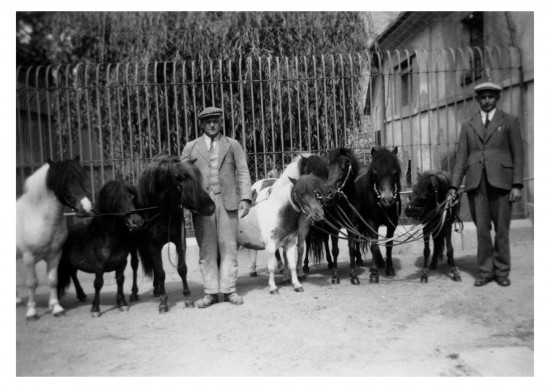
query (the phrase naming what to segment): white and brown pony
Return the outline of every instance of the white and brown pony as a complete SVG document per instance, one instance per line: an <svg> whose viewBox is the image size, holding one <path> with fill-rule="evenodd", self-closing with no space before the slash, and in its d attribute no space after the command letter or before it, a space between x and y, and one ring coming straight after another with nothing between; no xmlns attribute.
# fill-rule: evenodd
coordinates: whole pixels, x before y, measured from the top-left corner
<svg viewBox="0 0 550 388"><path fill-rule="evenodd" d="M324 217L323 200L327 190L326 177L320 177L311 170L303 169L306 163L321 163L320 167L326 171L326 162L315 154L307 157L299 156L290 164L271 187L271 192L268 198L254 204L247 216L240 220L239 229L239 244L245 247L253 249L266 249L268 257L268 265L270 293L274 294L278 293L274 278L277 267L277 260L275 254L279 248L283 248L284 253L290 273L292 285L295 291L302 292L303 288L297 276L297 263L303 252L305 239L312 223L321 221Z"/></svg>
<svg viewBox="0 0 550 388"><path fill-rule="evenodd" d="M28 288L27 319L32 320L39 318L36 311L35 295L38 282L35 266L41 260L46 261L49 287L50 291L49 306L54 316L58 316L65 311L59 303L57 292L57 269L62 251L62 247L67 237L67 224L64 212L67 206L79 215L89 215L92 211L92 204L86 193L85 186L85 174L78 157L73 160L54 162L49 160L26 180L23 194L16 202L16 252L22 256L27 270L26 278L26 284Z"/></svg>

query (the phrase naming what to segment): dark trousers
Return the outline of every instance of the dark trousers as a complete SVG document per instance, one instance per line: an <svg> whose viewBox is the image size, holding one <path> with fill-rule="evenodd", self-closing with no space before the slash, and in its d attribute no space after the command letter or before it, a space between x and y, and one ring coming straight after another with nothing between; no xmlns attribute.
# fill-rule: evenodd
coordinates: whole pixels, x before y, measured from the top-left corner
<svg viewBox="0 0 550 388"><path fill-rule="evenodd" d="M478 247L477 252L477 259L480 277L484 278L503 277L508 277L510 270L510 256L509 233L511 218L511 202L509 202L509 191L491 187L487 182L485 169L482 174L480 186L476 189L468 192L469 205L472 218L476 226ZM495 237L494 246L491 237L491 223L494 227L495 231Z"/></svg>

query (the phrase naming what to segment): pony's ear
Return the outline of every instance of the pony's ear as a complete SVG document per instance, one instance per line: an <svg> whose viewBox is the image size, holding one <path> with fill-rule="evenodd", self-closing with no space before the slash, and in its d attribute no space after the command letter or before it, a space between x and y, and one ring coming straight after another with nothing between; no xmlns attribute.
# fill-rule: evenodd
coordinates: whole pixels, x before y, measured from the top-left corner
<svg viewBox="0 0 550 388"><path fill-rule="evenodd" d="M300 154L301 157L306 160L310 157L302 154Z"/></svg>
<svg viewBox="0 0 550 388"><path fill-rule="evenodd" d="M393 150L393 153L396 154L398 153L398 146L395 146Z"/></svg>
<svg viewBox="0 0 550 388"><path fill-rule="evenodd" d="M79 162L80 162L80 157L78 154L74 159L74 161Z"/></svg>
<svg viewBox="0 0 550 388"><path fill-rule="evenodd" d="M291 177L289 177L289 179L292 183L294 186L296 184L297 180Z"/></svg>
<svg viewBox="0 0 550 388"><path fill-rule="evenodd" d="M50 158L47 158L47 162L50 166L51 165L54 163Z"/></svg>

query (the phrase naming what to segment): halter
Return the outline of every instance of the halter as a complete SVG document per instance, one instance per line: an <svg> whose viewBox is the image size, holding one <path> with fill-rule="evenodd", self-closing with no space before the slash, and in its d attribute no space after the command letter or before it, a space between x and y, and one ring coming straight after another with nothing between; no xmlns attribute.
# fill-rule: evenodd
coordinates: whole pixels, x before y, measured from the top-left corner
<svg viewBox="0 0 550 388"><path fill-rule="evenodd" d="M346 184L350 176L352 171L352 166L350 162L346 176L341 185L337 188L336 193L336 194L341 195L339 194L343 193L343 188Z"/></svg>
<svg viewBox="0 0 550 388"><path fill-rule="evenodd" d="M290 203L294 210L298 212L298 213L302 213L306 215L306 217L310 222L312 224L316 223L315 222L312 218L311 214L307 212L305 208L302 205L296 196L296 195L293 191L290 198ZM315 193L316 198L321 204L322 202L322 196L316 192Z"/></svg>
<svg viewBox="0 0 550 388"><path fill-rule="evenodd" d="M380 206L381 206L380 202L381 196L380 191L376 182L376 180L375 180L373 185L373 189L375 193L378 200L377 205ZM397 183L394 183L394 187L392 191L392 196L394 200L397 200L399 193L397 185Z"/></svg>

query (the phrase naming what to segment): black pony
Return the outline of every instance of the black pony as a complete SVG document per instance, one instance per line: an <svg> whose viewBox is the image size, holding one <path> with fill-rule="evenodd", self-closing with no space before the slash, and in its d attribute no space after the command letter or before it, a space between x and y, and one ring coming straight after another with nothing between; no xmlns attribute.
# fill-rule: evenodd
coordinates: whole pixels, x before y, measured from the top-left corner
<svg viewBox="0 0 550 388"><path fill-rule="evenodd" d="M431 235L433 242L433 256L429 269L436 270L438 261L442 260L444 244L446 245L447 257L447 262L451 269L451 273L450 277L455 281L462 281L454 260L454 251L451 240L452 226L455 221L459 222L460 202L456 200L456 204L446 202L446 195L449 189L450 183L450 179L445 173L432 171L428 171L418 175L418 181L413 188L412 197L405 211L406 216L420 221L424 224L423 229L424 249L423 253L424 257L424 263L421 278L421 282L428 282L428 263L430 255L430 251L429 240Z"/></svg>
<svg viewBox="0 0 550 388"><path fill-rule="evenodd" d="M340 283L337 265L337 261L339 253L338 243L340 228L350 226L350 221L352 213L350 204L356 202L356 193L354 181L359 171L359 162L351 149L340 147L331 150L325 155L328 165L328 194L325 203L325 215L327 222L312 230L308 236L307 243L308 248L313 240L320 239L324 245L325 251L325 256L328 262L328 266L332 271L332 284ZM304 263L304 272L308 272L308 250L307 248ZM332 248L332 260L328 242L330 237ZM362 261L359 257L356 265L363 265ZM352 283L356 280L356 276L352 276ZM347 236L350 237L349 231ZM316 257L320 257L319 253Z"/></svg>
<svg viewBox="0 0 550 388"><path fill-rule="evenodd" d="M154 296L160 297L159 313L168 312L168 305L165 287L165 273L163 267L161 252L162 247L170 242L175 245L178 258L177 270L182 280L184 300L186 307L195 306L190 297L190 292L187 281L187 268L185 260L185 227L182 231L183 217L183 207L203 215L212 215L216 206L202 186L202 176L199 170L190 162L180 162L178 157L165 154L161 154L154 157L140 177L138 185L140 205L145 209L144 213L146 220L141 235L138 250L142 263L144 273L149 277L153 276Z"/></svg>
<svg viewBox="0 0 550 388"><path fill-rule="evenodd" d="M140 229L143 223L141 216L135 212L137 205L137 189L123 180L108 181L100 190L96 204L96 215L89 222L72 225L69 229L69 234L64 246L58 269L58 281L57 288L59 296L63 296L72 279L76 290L77 298L83 302L87 297L83 290L77 277L77 270L95 274L95 279L94 283L95 293L91 311L93 316L99 316L100 292L103 285L103 273L115 271L117 286L117 303L119 310L128 308L123 292L124 274L129 253L135 257L137 244L134 232Z"/></svg>
<svg viewBox="0 0 550 388"><path fill-rule="evenodd" d="M373 257L371 268L370 282L379 282L378 268L386 268L386 275L391 276L395 275L392 258L393 241L391 240L397 226L401 210L401 200L400 196L401 186L400 182L401 176L401 169L399 160L397 156L398 146L391 151L385 148L371 149L372 159L366 170L361 171L355 182L356 198L353 203L359 214L355 216L355 224L362 235L368 236L371 241L370 246ZM381 225L386 225L387 232L385 237L390 240L386 242L386 263L384 261L377 242L378 230ZM358 245L350 242L350 265L355 257L360 257L360 251ZM352 272L352 284L360 284L356 275ZM353 282L353 276L355 276L355 282Z"/></svg>

